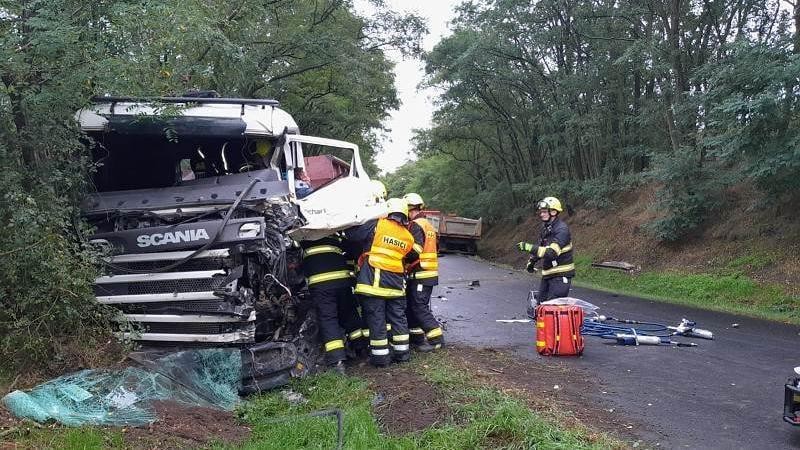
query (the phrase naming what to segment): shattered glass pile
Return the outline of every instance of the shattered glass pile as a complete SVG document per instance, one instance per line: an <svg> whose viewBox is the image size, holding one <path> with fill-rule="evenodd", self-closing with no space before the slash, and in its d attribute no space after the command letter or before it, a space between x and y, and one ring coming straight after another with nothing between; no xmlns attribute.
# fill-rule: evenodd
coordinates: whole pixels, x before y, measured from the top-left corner
<svg viewBox="0 0 800 450"><path fill-rule="evenodd" d="M129 356L141 366L115 370L86 370L56 378L40 385L28 392L14 391L3 397L2 401L12 414L21 418L27 418L40 422L54 421L70 426L93 425L118 426L139 426L153 423L157 418L152 403L158 401L172 401L183 405L231 410L239 403L242 364L240 350L220 348L188 350L175 353L157 352L137 352Z"/></svg>

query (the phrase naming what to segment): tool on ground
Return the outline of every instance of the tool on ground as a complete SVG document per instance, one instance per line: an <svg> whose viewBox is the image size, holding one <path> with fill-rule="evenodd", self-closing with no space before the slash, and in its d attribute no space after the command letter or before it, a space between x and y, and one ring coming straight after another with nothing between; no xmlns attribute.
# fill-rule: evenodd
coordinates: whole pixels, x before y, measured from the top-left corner
<svg viewBox="0 0 800 450"><path fill-rule="evenodd" d="M688 337L695 337L704 339L713 340L714 339L713 334L711 331L695 327L696 323L683 318L681 322L678 326L674 327L666 327L669 329L674 331L673 335L678 335Z"/></svg>

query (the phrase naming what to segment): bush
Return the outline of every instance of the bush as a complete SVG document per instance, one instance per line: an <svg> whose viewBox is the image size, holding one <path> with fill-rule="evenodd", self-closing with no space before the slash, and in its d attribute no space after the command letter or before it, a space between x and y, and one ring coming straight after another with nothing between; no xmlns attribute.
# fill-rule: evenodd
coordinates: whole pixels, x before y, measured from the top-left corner
<svg viewBox="0 0 800 450"><path fill-rule="evenodd" d="M662 185L657 197L655 208L661 212L662 216L644 227L658 239L664 241L676 241L698 227L705 219L707 214L719 205L723 181L712 169L707 161L701 161L695 149L681 148L678 152L671 154L658 154L654 156L654 167L648 175L650 179Z"/></svg>
<svg viewBox="0 0 800 450"><path fill-rule="evenodd" d="M65 353L73 351L69 347L76 343L86 343L105 333L108 323L106 310L94 301L92 283L96 275L92 254L74 239L72 217L75 212L66 186L80 186L82 171L75 170L74 157L70 167L60 167L69 159L59 158L48 164L51 178L38 177L21 169L18 158L0 142L0 193L0 221L3 238L0 242L0 357L7 369L17 370L46 365L58 365Z"/></svg>

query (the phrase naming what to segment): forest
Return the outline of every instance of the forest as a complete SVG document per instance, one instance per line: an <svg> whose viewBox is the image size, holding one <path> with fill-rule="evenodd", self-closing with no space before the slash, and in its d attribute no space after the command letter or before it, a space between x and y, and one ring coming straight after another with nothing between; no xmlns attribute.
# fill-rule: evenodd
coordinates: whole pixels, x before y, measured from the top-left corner
<svg viewBox="0 0 800 450"><path fill-rule="evenodd" d="M646 225L654 240L675 241L697 229L703 222L731 204L729 190L742 184L755 193L743 206L758 211L767 206L791 213L800 197L800 41L800 4L786 0L684 0L626 1L542 0L538 1L498 0L462 2L452 23L453 32L425 56L427 84L441 92L431 129L417 130L415 146L419 158L388 177L390 191L418 191L439 209L495 221L508 216L513 210L528 207L547 194L562 197L570 207L611 208L618 193L656 185L658 217Z"/></svg>

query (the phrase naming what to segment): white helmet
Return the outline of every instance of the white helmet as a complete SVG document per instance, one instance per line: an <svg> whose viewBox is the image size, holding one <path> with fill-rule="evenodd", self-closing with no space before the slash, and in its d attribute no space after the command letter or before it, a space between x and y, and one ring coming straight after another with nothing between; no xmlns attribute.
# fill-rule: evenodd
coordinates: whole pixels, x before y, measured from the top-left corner
<svg viewBox="0 0 800 450"><path fill-rule="evenodd" d="M419 194L415 193L407 193L402 199L406 200L410 208L416 208L423 209L425 206L424 202L422 198Z"/></svg>

